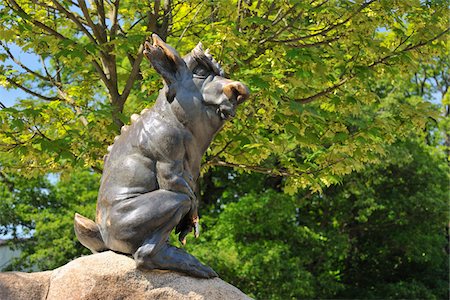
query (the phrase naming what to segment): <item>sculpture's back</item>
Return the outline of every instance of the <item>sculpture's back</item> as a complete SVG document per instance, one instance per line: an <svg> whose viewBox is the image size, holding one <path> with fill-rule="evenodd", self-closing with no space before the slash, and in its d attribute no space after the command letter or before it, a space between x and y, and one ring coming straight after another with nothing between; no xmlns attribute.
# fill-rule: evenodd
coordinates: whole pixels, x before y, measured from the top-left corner
<svg viewBox="0 0 450 300"><path fill-rule="evenodd" d="M184 244L186 235L194 229L194 234L198 236L198 220L196 196L194 192L196 181L199 176L201 159L212 139L228 118L234 116L236 106L246 99L249 94L247 87L241 83L224 78L222 69L208 53L203 52L200 43L187 57L181 58L175 50L153 34L153 45L146 43L144 53L158 72L163 76L165 83L154 106L149 110L145 110L139 115L132 115L132 124L123 128L120 136L116 138L106 158L98 199L96 223L76 213L75 220L75 231L80 242L94 252L104 251L108 249L133 255L138 267L149 269L169 269L183 272L199 277L213 277L217 275L212 269L202 264L194 257L181 249L168 245L169 234L175 227L180 239Z"/></svg>

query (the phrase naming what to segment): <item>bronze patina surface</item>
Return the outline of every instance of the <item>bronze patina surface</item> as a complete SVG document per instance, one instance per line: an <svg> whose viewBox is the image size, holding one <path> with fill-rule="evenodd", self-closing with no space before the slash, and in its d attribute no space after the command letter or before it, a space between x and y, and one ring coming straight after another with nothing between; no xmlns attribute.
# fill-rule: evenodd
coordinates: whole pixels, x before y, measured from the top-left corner
<svg viewBox="0 0 450 300"><path fill-rule="evenodd" d="M250 96L248 88L240 82L225 78L222 68L200 44L183 58L170 46L161 40L157 35L152 35L153 45L146 41L144 53L158 73L163 77L165 84L152 108L144 110L141 114L132 116L132 124L124 127L106 156L97 203L97 213L95 222L76 213L75 218L75 231L80 242L94 252L110 250L133 255L138 268L174 270L198 277L207 278L218 276L211 268L202 264L193 256L181 249L168 244L169 233L175 228L180 240L184 244L186 235L192 231L198 237L198 223L197 200L195 188L200 172L201 159L216 133L221 129L225 121L234 116L236 107Z"/></svg>

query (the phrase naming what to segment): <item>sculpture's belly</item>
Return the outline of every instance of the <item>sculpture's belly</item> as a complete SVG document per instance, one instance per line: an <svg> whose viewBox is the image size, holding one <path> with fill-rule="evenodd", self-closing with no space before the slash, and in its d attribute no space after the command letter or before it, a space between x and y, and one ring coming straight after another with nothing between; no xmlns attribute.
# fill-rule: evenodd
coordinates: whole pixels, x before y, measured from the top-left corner
<svg viewBox="0 0 450 300"><path fill-rule="evenodd" d="M103 173L99 196L99 201L107 201L111 205L115 201L131 197L158 189L155 171L156 162L140 154L134 154L121 157L117 157L109 164Z"/></svg>

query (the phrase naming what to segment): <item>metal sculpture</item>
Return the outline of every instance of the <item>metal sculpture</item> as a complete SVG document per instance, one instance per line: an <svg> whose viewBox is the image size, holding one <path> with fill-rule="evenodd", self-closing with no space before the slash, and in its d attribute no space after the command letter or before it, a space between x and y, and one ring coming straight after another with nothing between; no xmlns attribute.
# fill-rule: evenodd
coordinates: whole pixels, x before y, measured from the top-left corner
<svg viewBox="0 0 450 300"><path fill-rule="evenodd" d="M97 205L96 222L77 214L75 216L75 232L80 242L94 253L109 250L133 255L138 268L172 270L186 273L196 277L209 278L218 276L211 268L202 264L193 256L181 249L168 244L169 233L175 228L180 240L184 245L187 234L193 230L196 237L199 235L198 224L197 198L194 191L200 172L201 159L215 135L222 127L225 121L234 116L236 107L249 97L249 90L244 84L224 78L223 70L207 51L203 51L200 42L189 54L182 58L176 50L152 34L153 45L146 41L144 53L158 73L163 77L165 83L153 107L131 117L132 124L123 128L106 156Z"/></svg>

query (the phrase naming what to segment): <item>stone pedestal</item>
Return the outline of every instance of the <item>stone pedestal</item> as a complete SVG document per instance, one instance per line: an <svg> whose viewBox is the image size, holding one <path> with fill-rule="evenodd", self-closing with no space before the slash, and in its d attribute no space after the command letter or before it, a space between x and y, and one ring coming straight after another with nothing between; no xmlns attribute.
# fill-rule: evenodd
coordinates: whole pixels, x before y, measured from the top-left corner
<svg viewBox="0 0 450 300"><path fill-rule="evenodd" d="M171 271L144 271L136 270L134 259L108 251L79 258L61 267L51 271L32 273L9 272L0 274L0 299L28 300L35 299L67 300L76 299L94 300L107 299L188 299L251 299L238 289L218 278L210 279L200 279L191 277Z"/></svg>

